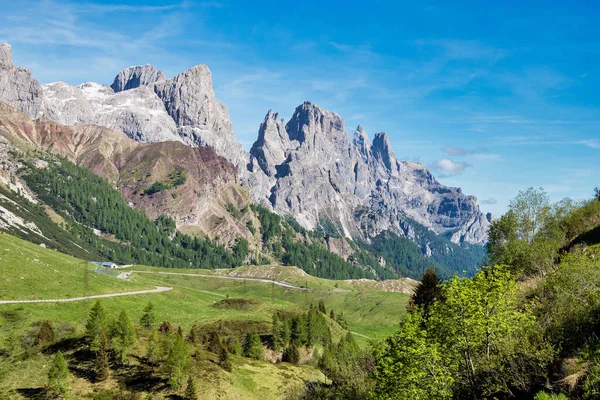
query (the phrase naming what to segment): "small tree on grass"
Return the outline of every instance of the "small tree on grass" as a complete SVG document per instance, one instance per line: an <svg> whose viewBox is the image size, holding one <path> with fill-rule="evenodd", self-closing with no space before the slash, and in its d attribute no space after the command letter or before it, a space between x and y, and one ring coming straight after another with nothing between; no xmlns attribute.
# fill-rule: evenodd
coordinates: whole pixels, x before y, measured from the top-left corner
<svg viewBox="0 0 600 400"><path fill-rule="evenodd" d="M184 400L197 400L197 393L194 382L192 378L193 377L189 377L187 383L186 389L183 396Z"/></svg>
<svg viewBox="0 0 600 400"><path fill-rule="evenodd" d="M61 351L58 351L54 356L48 375L47 391L50 398L60 398L65 396L68 391L68 385L67 381L69 373L67 364Z"/></svg>
<svg viewBox="0 0 600 400"><path fill-rule="evenodd" d="M260 337L257 331L255 331L247 334L244 343L243 348L243 352L244 356L258 360L262 360L264 358L264 354Z"/></svg>
<svg viewBox="0 0 600 400"><path fill-rule="evenodd" d="M140 325L146 329L150 330L154 326L155 320L154 308L153 303L149 302L143 311L144 313L141 318L140 321Z"/></svg>
<svg viewBox="0 0 600 400"><path fill-rule="evenodd" d="M92 350L94 350L97 346L97 342L102 331L106 331L107 325L107 319L106 312L101 304L98 300L94 305L90 311L86 325L86 335L91 344Z"/></svg>
<svg viewBox="0 0 600 400"><path fill-rule="evenodd" d="M110 344L107 335L101 331L96 352L95 353L95 363L94 367L96 376L96 380L103 381L107 379L110 373L109 356Z"/></svg>
<svg viewBox="0 0 600 400"><path fill-rule="evenodd" d="M43 346L54 341L55 339L55 334L51 324L49 321L43 321L41 324L35 339L35 344L39 346Z"/></svg>
<svg viewBox="0 0 600 400"><path fill-rule="evenodd" d="M178 390L182 385L185 372L190 362L190 358L187 346L182 336L182 335L176 333L171 335L169 348L166 361L166 366L169 377L169 383L173 389Z"/></svg>
<svg viewBox="0 0 600 400"><path fill-rule="evenodd" d="M415 306L419 306L423 308L425 320L428 317L429 309L440 296L442 288L441 281L433 268L428 268L423 274L421 282L417 286L413 295L412 296L410 301L407 306L409 312L413 310Z"/></svg>
<svg viewBox="0 0 600 400"><path fill-rule="evenodd" d="M121 363L125 363L127 360L127 351L135 344L136 336L135 330L125 311L123 309L111 327L111 336L113 348L117 357Z"/></svg>

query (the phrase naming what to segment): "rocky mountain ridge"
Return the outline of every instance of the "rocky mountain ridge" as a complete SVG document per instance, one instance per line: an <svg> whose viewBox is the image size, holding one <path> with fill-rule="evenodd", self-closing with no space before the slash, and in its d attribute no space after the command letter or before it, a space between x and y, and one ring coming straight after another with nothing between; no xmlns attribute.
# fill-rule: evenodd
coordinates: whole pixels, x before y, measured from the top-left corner
<svg viewBox="0 0 600 400"><path fill-rule="evenodd" d="M377 133L371 142L361 126L357 128L352 142L348 137L343 119L339 115L307 102L299 106L286 124L277 113L269 111L259 129L258 138L249 153L245 152L235 137L227 108L215 98L210 70L204 65L198 65L170 79L158 69L149 65L128 67L116 76L111 86L92 83L71 86L61 82L40 85L26 69L13 67L10 45L0 43L0 100L26 113L33 118L44 117L65 125L97 125L121 132L139 142L155 142L178 141L190 146L209 146L236 166L241 184L248 189L254 200L283 215L292 215L305 229L332 230L339 235L367 241L383 232L389 231L410 238L415 234L412 227L415 222L457 243L485 243L490 219L480 211L475 197L463 194L461 189L442 186L422 164L396 160L386 133Z"/></svg>

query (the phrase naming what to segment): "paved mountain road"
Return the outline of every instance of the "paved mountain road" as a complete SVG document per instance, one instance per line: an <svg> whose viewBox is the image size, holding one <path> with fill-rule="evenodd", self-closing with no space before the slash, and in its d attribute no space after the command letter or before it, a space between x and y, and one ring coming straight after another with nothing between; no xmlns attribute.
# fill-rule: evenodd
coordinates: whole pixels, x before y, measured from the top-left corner
<svg viewBox="0 0 600 400"><path fill-rule="evenodd" d="M108 294L86 296L60 299L47 299L25 300L0 300L0 304L10 304L33 303L54 303L69 302L82 301L90 299L110 298L111 297L126 296L157 293L164 292L172 290L171 287L156 286L156 289L152 289L146 290L125 292Z"/></svg>

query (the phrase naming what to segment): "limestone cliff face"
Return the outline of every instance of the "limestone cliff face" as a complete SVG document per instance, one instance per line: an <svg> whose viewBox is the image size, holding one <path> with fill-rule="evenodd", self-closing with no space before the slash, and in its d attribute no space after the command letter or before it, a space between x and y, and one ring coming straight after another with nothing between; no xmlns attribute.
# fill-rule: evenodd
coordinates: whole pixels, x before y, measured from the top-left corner
<svg viewBox="0 0 600 400"><path fill-rule="evenodd" d="M38 118L42 115L43 111L42 89L38 81L33 78L30 71L22 67L15 67L12 63L12 51L11 46L6 43L0 43L0 100L10 105L34 118Z"/></svg>
<svg viewBox="0 0 600 400"><path fill-rule="evenodd" d="M407 237L411 237L411 222L415 221L440 234L446 234L455 242L482 243L486 241L489 220L479 209L476 197L464 195L460 189L442 186L422 164L397 160L391 148L388 136L384 133L377 133L371 142L361 126L357 128L352 142L347 138L343 118L306 101L297 108L292 117L284 127L273 112L268 113L259 131L259 138L252 148L249 168L254 175L266 175L260 178L255 177L249 182L259 189L252 192L256 201L269 204L279 213L290 213L307 229L315 229L325 221L331 221L341 235L367 240L387 230Z"/></svg>

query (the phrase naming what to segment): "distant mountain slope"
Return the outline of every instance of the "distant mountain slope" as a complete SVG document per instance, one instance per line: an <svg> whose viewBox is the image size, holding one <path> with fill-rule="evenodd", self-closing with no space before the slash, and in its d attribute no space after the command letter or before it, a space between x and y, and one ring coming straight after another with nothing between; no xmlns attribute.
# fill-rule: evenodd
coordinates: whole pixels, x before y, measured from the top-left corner
<svg viewBox="0 0 600 400"><path fill-rule="evenodd" d="M111 86L87 82L76 87L59 82L40 86L27 69L12 66L12 50L8 44L0 44L0 100L36 118L42 117L73 126L67 135L53 135L52 130L64 130L46 120L39 122L47 131L39 141L37 129L27 140L74 160L113 182L133 204L145 210L151 216L167 213L174 216L180 229L205 233L231 242L238 234L250 239L244 227L223 212L229 202L240 208L251 199L284 216L289 215L308 230L330 229L353 240L367 242L387 232L415 241L416 223L455 243L484 244L491 216L481 213L475 197L463 194L460 188L451 188L441 185L422 164L397 160L385 133L377 133L371 142L362 127L358 126L353 140L349 141L342 117L308 102L300 105L286 124L271 110L260 126L258 138L249 153L244 152L236 139L226 106L215 98L210 70L204 65L197 65L171 78L150 65L128 67L116 76ZM203 165L211 164L210 172L192 171L188 183L176 188L171 184L181 172L177 164L181 154L182 160ZM194 147L210 147L234 165L234 170L219 161L213 153L186 149L173 141ZM139 143L165 142L160 145L140 147L99 126L122 132ZM251 194L247 199L241 192L237 181ZM147 189L155 193L146 197L137 195ZM144 166L140 169L133 166L139 162ZM428 257L427 246L420 246Z"/></svg>

